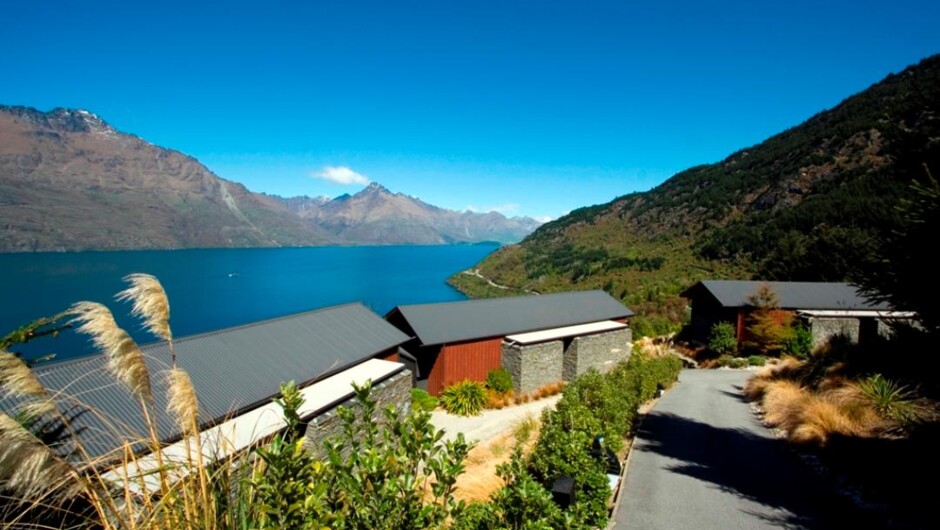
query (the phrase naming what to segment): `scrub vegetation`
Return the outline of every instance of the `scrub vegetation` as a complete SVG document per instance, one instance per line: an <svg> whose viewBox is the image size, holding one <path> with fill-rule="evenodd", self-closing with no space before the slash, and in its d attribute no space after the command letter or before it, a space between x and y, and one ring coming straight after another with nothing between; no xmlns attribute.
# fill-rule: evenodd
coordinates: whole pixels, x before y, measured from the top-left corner
<svg viewBox="0 0 940 530"><path fill-rule="evenodd" d="M590 453L597 436L603 437L606 446L623 457L625 453L624 441L632 435L639 406L676 381L682 364L677 357L660 351L645 352L641 350L606 374L593 371L581 376L566 386L556 408L543 411L538 439L529 453L517 445L507 463L498 466L498 475L505 485L493 493L486 502L476 502L469 505L461 518L455 521L454 528L462 530L492 530L510 528L545 529L586 529L606 526L608 501L611 494L605 473L605 462ZM562 509L552 501L551 490L555 480L563 476L574 478L576 503Z"/></svg>

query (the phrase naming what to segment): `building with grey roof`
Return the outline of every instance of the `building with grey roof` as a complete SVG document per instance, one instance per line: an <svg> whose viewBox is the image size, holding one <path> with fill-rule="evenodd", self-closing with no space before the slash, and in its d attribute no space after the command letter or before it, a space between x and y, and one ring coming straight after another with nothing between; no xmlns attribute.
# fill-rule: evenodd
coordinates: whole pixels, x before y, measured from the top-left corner
<svg viewBox="0 0 940 530"><path fill-rule="evenodd" d="M278 395L281 383L293 381L302 388L351 375L357 366L374 359L398 361L398 347L410 338L358 302L327 308L178 339L173 342L179 367L188 372L198 395L201 427L205 429L268 404ZM60 409L80 412L72 423L87 451L93 456L105 455L126 441L133 442L145 436L146 430L138 401L106 371L107 360L101 354L37 367L35 371L43 385L59 398ZM168 343L158 342L141 346L149 367L155 401L154 408L159 437L167 443L179 439L180 433L174 421L166 414L167 386L162 375L171 365ZM320 409L328 409L351 396L352 389L348 382L327 392L332 397L320 403ZM395 361L368 372L384 379L403 371L404 367ZM12 414L17 403L0 399L0 409ZM310 415L318 415L323 410L313 410ZM411 378L404 378L409 388Z"/></svg>
<svg viewBox="0 0 940 530"><path fill-rule="evenodd" d="M404 347L415 357L419 385L435 396L447 386L465 379L483 381L490 370L504 366L513 374L519 391L536 384L520 384L520 381L554 382L563 378L563 361L567 350L571 374L583 372L592 365L602 369L612 357L629 354L629 329L625 322L634 313L604 291L594 290L541 295L472 300L455 302L398 306L386 315L387 320L412 338ZM585 353L577 359L596 359L593 363L579 363L571 357L578 348L570 349L581 337L616 332L622 339L615 348L602 341L591 342L608 350L599 354ZM541 355L543 370L535 369L535 350L554 352ZM591 349L582 344L582 352ZM534 378L525 377L527 370ZM608 325L613 320L618 326Z"/></svg>
<svg viewBox="0 0 940 530"><path fill-rule="evenodd" d="M749 300L763 285L769 286L777 296L781 310L791 312L808 324L818 346L833 335L841 334L857 341L861 337L884 332L884 319L897 318L910 318L911 314L894 312L886 303L870 301L854 286L847 283L831 282L801 282L722 280L705 280L697 283L682 292L681 296L690 300L692 313L689 330L690 339L706 344L712 328L717 322L728 322L735 326L739 342L745 337L748 317L754 306Z"/></svg>

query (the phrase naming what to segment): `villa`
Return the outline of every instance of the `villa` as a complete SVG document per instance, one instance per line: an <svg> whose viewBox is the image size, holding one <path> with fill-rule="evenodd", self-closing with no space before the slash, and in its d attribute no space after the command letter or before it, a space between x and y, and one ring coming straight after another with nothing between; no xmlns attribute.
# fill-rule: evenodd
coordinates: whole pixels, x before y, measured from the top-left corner
<svg viewBox="0 0 940 530"><path fill-rule="evenodd" d="M634 312L603 291L596 290L542 295L471 300L455 302L398 306L386 315L386 320L410 337L400 358L416 373L417 385L435 396L448 386L465 379L484 381L489 371L503 366L511 373L516 392L530 392L542 386L563 380L568 381L590 369L606 370L630 355L632 334L627 322Z"/></svg>

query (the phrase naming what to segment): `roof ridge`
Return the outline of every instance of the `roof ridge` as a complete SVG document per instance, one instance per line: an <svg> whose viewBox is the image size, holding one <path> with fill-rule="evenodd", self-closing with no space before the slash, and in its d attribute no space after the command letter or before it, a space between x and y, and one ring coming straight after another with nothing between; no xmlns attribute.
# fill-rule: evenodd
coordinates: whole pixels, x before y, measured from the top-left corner
<svg viewBox="0 0 940 530"><path fill-rule="evenodd" d="M355 301L341 304L317 308L297 313L293 313L263 320L250 322L228 327L184 336L173 340L174 344L179 344L238 330L251 328L276 322L289 320L318 313L341 309L352 306L360 306L371 312L361 301ZM36 372L41 373L59 367L91 361L104 357L104 353L98 352L40 365L34 368ZM148 353L167 343L163 339L144 343L137 343L143 353ZM383 319L376 314L376 318Z"/></svg>
<svg viewBox="0 0 940 530"><path fill-rule="evenodd" d="M441 302L431 302L415 304L405 304L395 306L389 313L397 309L430 306L438 306L481 303L492 302L507 300L515 300L527 298L544 297L552 297L585 293L600 292L610 295L602 289L592 289L588 290L582 290L547 293L534 293L529 295L496 297L488 298L472 298L464 300L456 300Z"/></svg>
<svg viewBox="0 0 940 530"><path fill-rule="evenodd" d="M276 322L289 320L317 313L337 310L343 308L358 305L372 312L360 302L356 301L337 305L323 307L296 313L289 314L258 321L249 322L229 327L188 335L172 341L177 344L193 340L238 330L251 328ZM141 344L140 346L142 350L146 348L153 348L167 342L158 340Z"/></svg>

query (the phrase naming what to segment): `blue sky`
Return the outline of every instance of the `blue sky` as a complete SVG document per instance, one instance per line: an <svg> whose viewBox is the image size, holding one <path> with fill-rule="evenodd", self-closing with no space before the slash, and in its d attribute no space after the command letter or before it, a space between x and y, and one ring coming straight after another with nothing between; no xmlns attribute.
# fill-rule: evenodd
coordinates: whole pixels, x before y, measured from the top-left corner
<svg viewBox="0 0 940 530"><path fill-rule="evenodd" d="M45 111L58 106L89 109L122 130L196 157L220 176L246 184L252 190L285 195L334 195L356 191L368 180L448 208L497 209L511 215L556 217L576 207L604 202L628 192L649 189L683 168L716 161L798 123L888 75L940 50L940 1L741 1L549 2L478 1L374 2L338 1L280 2L128 2L15 0L5 3L0 38L0 103L34 106Z"/></svg>

